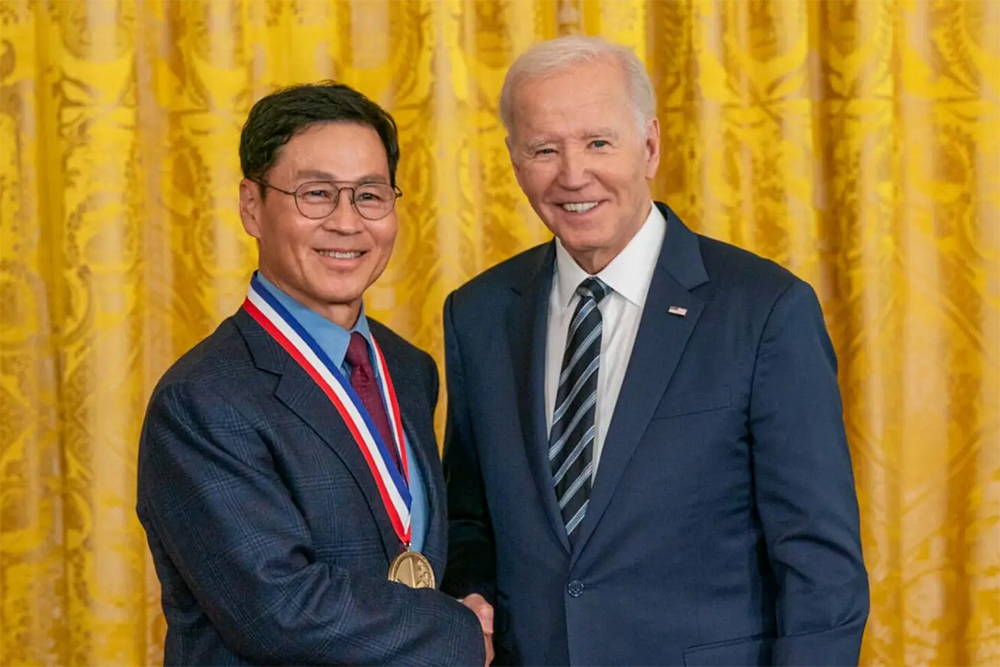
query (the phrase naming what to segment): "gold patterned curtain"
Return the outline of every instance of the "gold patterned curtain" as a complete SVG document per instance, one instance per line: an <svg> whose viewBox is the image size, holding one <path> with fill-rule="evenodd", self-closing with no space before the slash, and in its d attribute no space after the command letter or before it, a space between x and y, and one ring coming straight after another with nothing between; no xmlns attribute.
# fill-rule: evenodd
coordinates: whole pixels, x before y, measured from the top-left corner
<svg viewBox="0 0 1000 667"><path fill-rule="evenodd" d="M447 293L477 272L548 237L511 176L496 105L506 66L533 41L571 32L602 35L633 46L652 74L658 92L665 150L653 191L694 228L780 261L817 287L838 354L847 426L855 464L873 605L862 658L865 665L992 665L1000 661L1000 139L1000 0L534 0L118 0L1 0L0 5L0 199L3 205L0 244L0 538L2 665L147 665L161 662L164 627L156 579L134 511L136 445L146 400L163 370L239 305L256 255L237 218L238 134L253 100L280 85L332 77L363 90L395 113L402 135L400 235L390 269L368 296L369 310L441 360L440 308Z"/></svg>

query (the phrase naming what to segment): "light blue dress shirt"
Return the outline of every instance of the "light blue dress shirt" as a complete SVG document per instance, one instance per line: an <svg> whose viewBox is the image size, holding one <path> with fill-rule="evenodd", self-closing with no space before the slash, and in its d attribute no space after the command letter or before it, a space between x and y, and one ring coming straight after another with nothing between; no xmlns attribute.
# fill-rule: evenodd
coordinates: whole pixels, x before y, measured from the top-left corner
<svg viewBox="0 0 1000 667"><path fill-rule="evenodd" d="M350 331L344 329L293 299L258 272L257 275L260 282L285 308L313 338L320 347L338 367L346 378L350 378L350 367L344 362L351 335L355 331L363 335L369 344L369 355L372 355L373 340L363 306L355 327ZM426 539L428 516L428 504L425 487L420 468L407 437L404 432L404 445L409 465L409 488L411 496L411 550L421 551ZM372 356L370 360L377 375L379 371Z"/></svg>

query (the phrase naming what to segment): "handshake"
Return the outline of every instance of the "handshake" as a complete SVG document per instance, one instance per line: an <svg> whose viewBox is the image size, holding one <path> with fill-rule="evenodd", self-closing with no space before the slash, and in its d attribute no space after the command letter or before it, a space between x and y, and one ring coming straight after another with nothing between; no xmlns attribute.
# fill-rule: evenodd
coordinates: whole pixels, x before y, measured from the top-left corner
<svg viewBox="0 0 1000 667"><path fill-rule="evenodd" d="M463 598L462 603L476 613L482 627L486 652L486 657L485 666L489 667L495 656L492 642L493 632L494 610L492 606L488 603L482 595L477 594L473 594Z"/></svg>

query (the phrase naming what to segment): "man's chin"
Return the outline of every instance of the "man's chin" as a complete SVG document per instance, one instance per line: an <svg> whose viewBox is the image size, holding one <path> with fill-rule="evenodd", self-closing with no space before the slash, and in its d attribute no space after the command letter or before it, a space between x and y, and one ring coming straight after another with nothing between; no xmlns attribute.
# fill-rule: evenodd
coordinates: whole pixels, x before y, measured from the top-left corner
<svg viewBox="0 0 1000 667"><path fill-rule="evenodd" d="M363 281L351 275L350 280L345 280L345 276L328 276L322 280L314 283L313 298L316 302L330 307L347 306L358 303L363 297L366 285Z"/></svg>
<svg viewBox="0 0 1000 667"><path fill-rule="evenodd" d="M596 248L603 247L608 241L609 232L612 228L614 221L598 217L586 219L578 219L570 217L559 218L558 224L552 225L550 229L559 231L556 235L562 239L565 245L572 243L574 247L587 248Z"/></svg>
<svg viewBox="0 0 1000 667"><path fill-rule="evenodd" d="M341 291L324 294L323 303L332 307L349 307L359 304L362 300L364 294L354 291L347 292Z"/></svg>
<svg viewBox="0 0 1000 667"><path fill-rule="evenodd" d="M595 253L599 253L609 245L607 239L593 235L574 235L570 234L561 238L563 245L574 257L578 255L587 256L591 255Z"/></svg>

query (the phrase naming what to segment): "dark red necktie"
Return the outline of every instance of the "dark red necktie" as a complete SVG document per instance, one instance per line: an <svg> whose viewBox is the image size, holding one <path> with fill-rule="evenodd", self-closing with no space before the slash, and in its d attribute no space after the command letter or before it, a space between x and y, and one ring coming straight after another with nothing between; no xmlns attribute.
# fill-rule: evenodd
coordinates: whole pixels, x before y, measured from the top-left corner
<svg viewBox="0 0 1000 667"><path fill-rule="evenodd" d="M353 388L360 398L389 451L395 465L399 470L399 459L394 440L375 373L371 365L367 341L361 333L353 332L345 358L351 368L350 381Z"/></svg>

